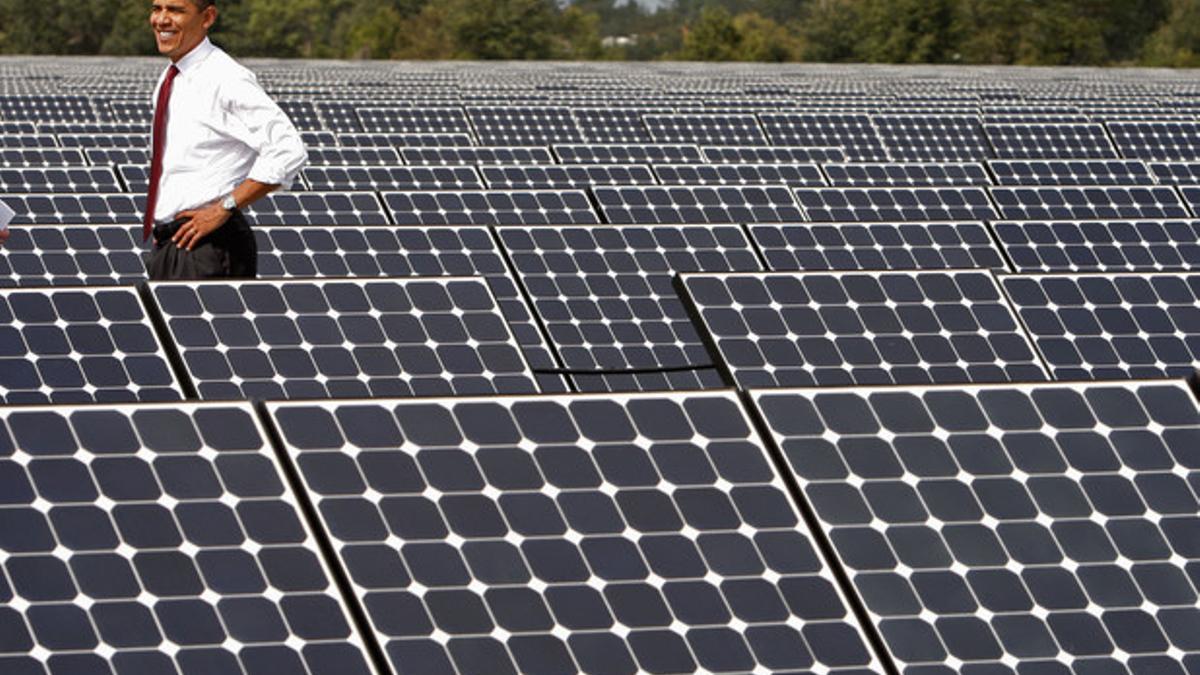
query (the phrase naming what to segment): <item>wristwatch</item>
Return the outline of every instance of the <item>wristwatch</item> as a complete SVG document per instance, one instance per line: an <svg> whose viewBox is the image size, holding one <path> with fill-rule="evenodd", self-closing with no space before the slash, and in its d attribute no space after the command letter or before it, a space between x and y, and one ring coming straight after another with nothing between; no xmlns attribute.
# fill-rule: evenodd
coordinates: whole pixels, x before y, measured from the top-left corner
<svg viewBox="0 0 1200 675"><path fill-rule="evenodd" d="M238 205L236 200L232 193L231 193L222 199L221 205L224 209L231 212L237 209Z"/></svg>

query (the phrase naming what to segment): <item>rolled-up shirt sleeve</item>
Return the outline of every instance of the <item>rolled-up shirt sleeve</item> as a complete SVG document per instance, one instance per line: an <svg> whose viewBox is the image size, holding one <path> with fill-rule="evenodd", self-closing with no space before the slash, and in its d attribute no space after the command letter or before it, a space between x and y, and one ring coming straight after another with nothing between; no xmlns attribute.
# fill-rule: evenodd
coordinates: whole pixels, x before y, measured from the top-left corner
<svg viewBox="0 0 1200 675"><path fill-rule="evenodd" d="M280 185L282 189L288 189L307 161L307 151L299 133L284 111L278 106L253 79L236 78L222 85L230 130L236 130L238 139L258 152L247 178L266 184Z"/></svg>

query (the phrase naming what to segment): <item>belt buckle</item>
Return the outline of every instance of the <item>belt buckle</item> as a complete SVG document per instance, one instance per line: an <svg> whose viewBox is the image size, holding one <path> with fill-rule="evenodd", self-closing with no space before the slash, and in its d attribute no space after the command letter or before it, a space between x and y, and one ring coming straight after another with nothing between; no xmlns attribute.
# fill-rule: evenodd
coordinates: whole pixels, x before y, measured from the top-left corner
<svg viewBox="0 0 1200 675"><path fill-rule="evenodd" d="M161 246L164 240L169 239L178 229L179 221L171 221L169 222L160 224L156 223L153 229L153 234L156 244Z"/></svg>

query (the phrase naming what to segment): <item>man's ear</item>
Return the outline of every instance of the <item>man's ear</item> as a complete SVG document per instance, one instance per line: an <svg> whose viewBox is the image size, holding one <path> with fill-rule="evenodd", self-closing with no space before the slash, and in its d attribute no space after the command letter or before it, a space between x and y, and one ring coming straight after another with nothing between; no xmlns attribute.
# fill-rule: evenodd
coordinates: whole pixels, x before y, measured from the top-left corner
<svg viewBox="0 0 1200 675"><path fill-rule="evenodd" d="M217 7L214 5L210 5L204 9L204 18L203 25L206 31L212 27L217 19L218 11Z"/></svg>

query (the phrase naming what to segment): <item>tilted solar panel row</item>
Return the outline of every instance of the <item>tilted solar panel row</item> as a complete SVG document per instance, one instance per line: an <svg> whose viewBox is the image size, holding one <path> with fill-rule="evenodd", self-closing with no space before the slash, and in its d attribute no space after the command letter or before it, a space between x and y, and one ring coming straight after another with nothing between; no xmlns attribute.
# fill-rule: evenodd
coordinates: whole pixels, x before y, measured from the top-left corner
<svg viewBox="0 0 1200 675"><path fill-rule="evenodd" d="M0 292L4 327L0 331L0 403L17 403L170 400L195 395L208 399L358 397L362 396L469 393L526 393L540 390L485 278L440 278L406 279L246 282L242 284L154 284L143 300L134 288L60 289L7 289ZM153 322L162 317L161 343ZM170 362L178 357L179 378Z"/></svg>
<svg viewBox="0 0 1200 675"><path fill-rule="evenodd" d="M271 403L256 409L242 403L0 409L0 471L6 486L0 542L8 591L0 663L8 670L158 673L199 668L252 672L302 668L314 675L374 673L369 654L397 672L686 672L817 671L855 674L987 666L1058 671L1065 666L1146 671L1193 659L1195 534L1194 445L1200 411L1183 382L760 390L743 401L730 392Z"/></svg>
<svg viewBox="0 0 1200 675"><path fill-rule="evenodd" d="M1194 443L1200 424L1195 400L1183 382L1149 381L1087 385L1041 384L1005 386L803 389L751 393L779 450L853 586L862 599L891 656L905 673L993 669L1003 672L1148 672L1160 668L1182 673L1195 661L1189 628L1198 618L1193 568L1196 519Z"/></svg>

